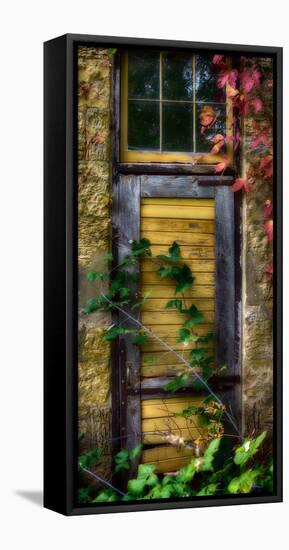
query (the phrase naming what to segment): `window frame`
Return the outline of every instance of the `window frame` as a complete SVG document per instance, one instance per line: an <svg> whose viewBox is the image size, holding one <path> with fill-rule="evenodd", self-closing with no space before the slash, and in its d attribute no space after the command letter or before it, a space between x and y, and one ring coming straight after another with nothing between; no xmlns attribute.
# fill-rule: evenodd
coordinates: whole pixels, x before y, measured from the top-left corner
<svg viewBox="0 0 289 550"><path fill-rule="evenodd" d="M119 151L121 163L154 163L167 164L172 163L176 164L181 163L189 163L193 165L214 165L221 161L224 155L216 154L196 152L171 152L138 150L138 151L128 149L128 55L129 49L121 51L120 66L120 146ZM226 106L226 136L233 137L233 110L227 95ZM226 145L226 153L231 161L232 168L234 168L233 142L229 141ZM195 117L196 115L196 103L192 102L194 107ZM231 64L231 58L227 57L227 63ZM192 56L196 55L196 52L191 52ZM163 50L158 50L161 56ZM226 96L227 94L227 84L226 86Z"/></svg>

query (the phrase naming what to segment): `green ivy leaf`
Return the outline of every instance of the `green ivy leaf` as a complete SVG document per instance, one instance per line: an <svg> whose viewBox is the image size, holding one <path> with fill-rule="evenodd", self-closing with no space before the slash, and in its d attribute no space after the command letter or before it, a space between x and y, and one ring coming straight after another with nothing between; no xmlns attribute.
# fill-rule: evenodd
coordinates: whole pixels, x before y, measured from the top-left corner
<svg viewBox="0 0 289 550"><path fill-rule="evenodd" d="M166 305L165 308L167 309L171 309L175 308L180 312L182 313L184 311L182 307L182 300L176 299L174 300L169 300Z"/></svg>
<svg viewBox="0 0 289 550"><path fill-rule="evenodd" d="M80 469L86 468L87 469L96 464L101 456L103 451L102 449L97 449L88 452L78 457L78 465Z"/></svg>
<svg viewBox="0 0 289 550"><path fill-rule="evenodd" d="M83 312L87 314L91 313L99 309L99 303L98 299L94 298L88 300L84 308L83 307Z"/></svg>
<svg viewBox="0 0 289 550"><path fill-rule="evenodd" d="M194 278L192 275L191 269L185 264L181 267L181 271L179 275L175 276L175 277L177 284L175 290L175 294L185 292L185 290L193 288L192 287L194 282Z"/></svg>
<svg viewBox="0 0 289 550"><path fill-rule="evenodd" d="M194 324L198 324L204 321L204 317L203 315L198 309L195 305L191 305L191 306L188 311L188 313L190 317L190 321L194 321Z"/></svg>
<svg viewBox="0 0 289 550"><path fill-rule="evenodd" d="M114 327L110 327L103 336L103 340L107 341L111 341L117 338L119 335L124 334L130 333L131 331L120 326L112 326Z"/></svg>
<svg viewBox="0 0 289 550"><path fill-rule="evenodd" d="M203 487L197 494L197 496L211 496L215 494L217 489L218 485L214 483L212 483Z"/></svg>
<svg viewBox="0 0 289 550"><path fill-rule="evenodd" d="M180 248L176 241L174 241L174 242L168 251L169 251L169 255L158 255L157 258L165 261L172 262L177 262L182 261Z"/></svg>
<svg viewBox="0 0 289 550"><path fill-rule="evenodd" d="M132 460L133 460L139 456L142 451L143 447L143 445L141 444L139 444L130 451L129 455L129 459Z"/></svg>
<svg viewBox="0 0 289 550"><path fill-rule="evenodd" d="M179 331L179 336L177 340L177 343L183 342L184 344L189 343L189 342L191 338L191 334L189 330L185 328L181 328Z"/></svg>
<svg viewBox="0 0 289 550"><path fill-rule="evenodd" d="M142 345L146 343L148 339L148 336L145 334L140 334L136 336L135 337L132 341L133 344L136 345Z"/></svg>
<svg viewBox="0 0 289 550"><path fill-rule="evenodd" d="M234 463L242 467L247 463L249 459L253 457L258 451L268 432L264 431L256 438L252 440L247 439L235 452Z"/></svg>
<svg viewBox="0 0 289 550"><path fill-rule="evenodd" d="M181 276L181 271L182 271L180 267L175 266L169 267L165 267L163 266L159 268L157 272L159 276L163 278L165 277L169 277L173 279L177 279L176 278Z"/></svg>
<svg viewBox="0 0 289 550"><path fill-rule="evenodd" d="M138 497L142 496L146 485L146 480L144 479L133 479L128 481L128 485L127 486L129 493Z"/></svg>
<svg viewBox="0 0 289 550"><path fill-rule="evenodd" d="M140 464L138 467L138 472L137 479L129 480L128 485L128 489L129 493L138 497L142 496L146 486L155 486L158 482L158 477L153 473L157 465L145 464Z"/></svg>
<svg viewBox="0 0 289 550"><path fill-rule="evenodd" d="M184 418L188 418L194 415L198 411L198 407L194 406L190 406L179 413L175 413L175 416L184 417Z"/></svg>
<svg viewBox="0 0 289 550"><path fill-rule="evenodd" d="M149 240L144 238L138 242L134 240L131 245L131 251L133 256L138 257L144 254L148 256L152 256L150 248L151 244Z"/></svg>
<svg viewBox="0 0 289 550"><path fill-rule="evenodd" d="M243 473L237 478L233 478L230 482L228 486L228 492L232 494L243 493L247 494L251 492L253 485L259 474L258 470L249 469Z"/></svg>
<svg viewBox="0 0 289 550"><path fill-rule="evenodd" d="M113 57L117 51L117 48L109 48L108 51L108 55L109 57Z"/></svg>
<svg viewBox="0 0 289 550"><path fill-rule="evenodd" d="M129 288L127 287L120 287L118 291L120 297L123 298L127 297L129 296L131 292Z"/></svg>
<svg viewBox="0 0 289 550"><path fill-rule="evenodd" d="M111 489L107 489L102 491L101 491L93 501L92 499L92 503L107 502L114 502L119 500L119 497L117 493Z"/></svg>
<svg viewBox="0 0 289 550"><path fill-rule="evenodd" d="M203 348L198 348L190 351L189 355L194 361L194 362L198 363L203 359L207 352L207 349Z"/></svg>
<svg viewBox="0 0 289 550"><path fill-rule="evenodd" d="M155 471L156 467L156 465L154 464L140 464L138 467L138 473L137 478L140 479L145 479L149 477Z"/></svg>
<svg viewBox="0 0 289 550"><path fill-rule="evenodd" d="M197 471L196 462L194 458L188 465L180 469L179 473L176 477L176 481L179 482L187 483L192 481Z"/></svg>
<svg viewBox="0 0 289 550"><path fill-rule="evenodd" d="M143 360L144 363L154 363L159 361L159 359L154 357L144 357Z"/></svg>
<svg viewBox="0 0 289 550"><path fill-rule="evenodd" d="M115 466L115 471L116 473L122 470L129 470L130 468L129 453L126 449L122 449L114 456Z"/></svg>
<svg viewBox="0 0 289 550"><path fill-rule="evenodd" d="M215 455L216 454L218 450L220 445L221 439L213 439L210 443L205 452L204 451L203 461L201 466L201 470L204 471L213 471L213 466L212 466Z"/></svg>
<svg viewBox="0 0 289 550"><path fill-rule="evenodd" d="M170 392L174 392L186 386L186 384L189 378L189 376L187 373L183 373L177 376L171 381L164 386L164 390Z"/></svg>
<svg viewBox="0 0 289 550"><path fill-rule="evenodd" d="M196 343L207 343L213 340L214 336L213 332L210 332L206 335L197 337Z"/></svg>
<svg viewBox="0 0 289 550"><path fill-rule="evenodd" d="M91 282L96 281L100 278L100 274L101 273L92 271L87 273L87 280Z"/></svg>

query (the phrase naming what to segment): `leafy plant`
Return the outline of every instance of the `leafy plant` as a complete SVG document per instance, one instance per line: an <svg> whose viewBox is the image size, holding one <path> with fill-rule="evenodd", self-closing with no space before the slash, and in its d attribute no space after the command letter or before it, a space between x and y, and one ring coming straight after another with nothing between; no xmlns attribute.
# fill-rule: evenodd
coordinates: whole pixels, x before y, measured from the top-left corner
<svg viewBox="0 0 289 550"><path fill-rule="evenodd" d="M141 309L147 297L140 300L131 289L131 282L137 278L129 269L143 258L149 258L157 263L157 272L160 278L169 277L175 286L175 293L179 297L169 300L164 309L176 309L184 318L176 341L189 349L185 358L164 343L165 351L169 350L180 358L183 365L182 370L164 387L167 392L175 392L187 385L207 390L207 395L201 405L189 407L174 415L186 418L197 414L199 426L206 431L207 446L201 455L200 441L202 436L193 441L197 453L188 464L173 475L162 475L155 472L157 466L149 464L139 464L136 478L130 479L124 492L93 474L106 487L95 495L83 490L79 496L81 501L89 499L92 503L145 499L232 494L266 491L272 491L273 477L272 464L260 465L256 459L260 447L266 436L265 432L254 439L247 438L240 444L228 452L228 439L225 435L222 421L225 414L230 419L228 412L212 391L207 383L213 373L218 371L213 365L214 361L207 346L213 339L213 334L209 332L201 336L196 331L197 327L205 321L201 311L185 297L185 291L193 288L194 278L189 266L183 262L179 245L175 241L168 249L168 254L152 257L150 242L144 238L139 242L131 241L131 251L118 266L118 271L111 271L111 277L105 277L102 272L90 274L89 279L101 287L98 295L86 304L84 311L88 313L96 309L119 310L125 313L127 306L130 311ZM125 334L129 336L134 345L141 346L155 335L137 320L135 328L128 329L120 325L110 325L103 334L103 340L111 341ZM122 449L114 456L115 473L132 471L132 464L142 451L142 445L132 450ZM79 456L79 469L88 471L90 466L96 464L102 452L98 450ZM145 359L150 363L159 361L152 356ZM172 445L181 439L171 435Z"/></svg>
<svg viewBox="0 0 289 550"><path fill-rule="evenodd" d="M117 488L109 487L100 491L95 495L91 496L91 490L80 490L79 496L82 501L88 499L93 503L184 497L200 497L236 494L263 493L273 492L273 470L271 462L262 465L256 457L266 436L266 431L254 439L248 439L241 445L232 448L226 453L222 447L224 443L224 438L213 439L200 457L193 457L188 464L173 475L156 474L156 464L139 464L136 478L128 480L126 491L122 493ZM123 450L115 457L116 466L121 464L120 468L126 470L130 467L129 462L133 457L138 456L141 449L138 447L130 452ZM240 457L246 454L246 462L243 458L240 464Z"/></svg>

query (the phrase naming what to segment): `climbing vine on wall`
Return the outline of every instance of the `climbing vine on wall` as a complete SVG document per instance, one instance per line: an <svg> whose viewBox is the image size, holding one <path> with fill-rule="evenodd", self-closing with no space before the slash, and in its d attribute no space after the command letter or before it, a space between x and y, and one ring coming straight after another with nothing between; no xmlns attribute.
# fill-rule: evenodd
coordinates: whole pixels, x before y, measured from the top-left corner
<svg viewBox="0 0 289 550"><path fill-rule="evenodd" d="M210 140L212 145L211 154L217 154L222 153L222 159L215 167L216 172L222 174L231 166L232 158L224 153L225 145L231 142L235 153L239 152L244 155L244 172L235 181L232 187L233 192L241 191L258 195L261 186L268 183L272 186L273 180L273 89L272 60L241 56L239 63L239 68L233 68L227 63L224 55L213 55L212 62L218 74L217 84L220 89L226 87L230 110L233 117L233 131L232 136L226 136L219 134L214 135ZM271 195L264 201L264 207L259 220L263 225L271 250L270 254L272 259L273 224L273 207ZM207 130L212 130L216 121L215 112L206 112L206 105L200 115L201 131L205 135ZM265 271L272 278L273 268L272 260Z"/></svg>
<svg viewBox="0 0 289 550"><path fill-rule="evenodd" d="M173 353L182 363L184 369L165 386L165 391L174 392L187 385L204 389L206 396L202 404L197 406L191 406L173 416L188 418L197 414L202 428L199 436L191 441L186 441L176 434L168 433L163 435L164 440L171 445L181 446L192 449L193 456L188 465L180 469L175 476L155 474L156 466L148 464L139 464L137 478L128 480L126 491L120 490L91 470L101 457L101 448L79 456L79 471L93 477L105 487L96 494L88 486L79 490L79 502L109 502L124 500L194 496L202 496L218 494L245 493L257 490L269 490L272 484L272 466L270 462L263 465L252 460L266 436L265 432L256 438L243 439L239 433L234 419L210 386L210 377L218 372L207 344L214 338L212 332L199 337L196 329L204 320L203 314L184 294L194 286L194 277L190 268L182 259L180 246L174 241L165 255L152 256L150 241L141 238L140 242L132 241L130 253L118 264L116 269L89 272L87 276L88 280L97 284L96 296L87 302L83 312L88 314L100 309L111 311L120 311L123 317L135 321L135 328L125 328L125 321L109 326L102 336L104 340L111 341L124 334L129 335L133 344L140 347L150 339L155 338L163 343L164 354ZM176 351L133 316L133 311L142 308L149 295L136 297L130 285L139 275L129 270L133 265L146 257L155 263L157 273L161 279L169 278L174 285L176 297L167 302L165 309L175 309L185 317L177 341L189 350L188 359ZM130 451L124 448L114 456L115 472L131 469L132 461L142 452L142 444ZM235 437L227 446L223 425L224 418L234 427ZM110 253L105 259L105 263L110 263L113 258ZM233 441L238 444L233 451Z"/></svg>

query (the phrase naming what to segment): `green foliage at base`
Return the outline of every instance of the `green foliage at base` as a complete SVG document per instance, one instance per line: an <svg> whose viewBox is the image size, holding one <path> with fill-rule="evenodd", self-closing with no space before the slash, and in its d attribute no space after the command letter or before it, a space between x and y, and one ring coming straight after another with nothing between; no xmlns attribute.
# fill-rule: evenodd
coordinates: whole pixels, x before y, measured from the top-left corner
<svg viewBox="0 0 289 550"><path fill-rule="evenodd" d="M139 464L137 475L134 479L129 479L126 490L123 495L111 488L103 489L92 497L90 489L79 489L80 504L84 499L91 503L143 500L166 498L170 499L184 497L200 497L239 494L256 494L273 493L273 471L272 460L263 465L257 455L266 436L266 431L254 439L245 439L241 445L230 447L227 437L216 438L211 441L202 456L194 456L188 464L173 474L165 475L155 473L156 465L150 464ZM115 472L122 470L130 470L131 460L138 457L141 451L141 446L138 447L129 452L123 448L115 457Z"/></svg>

